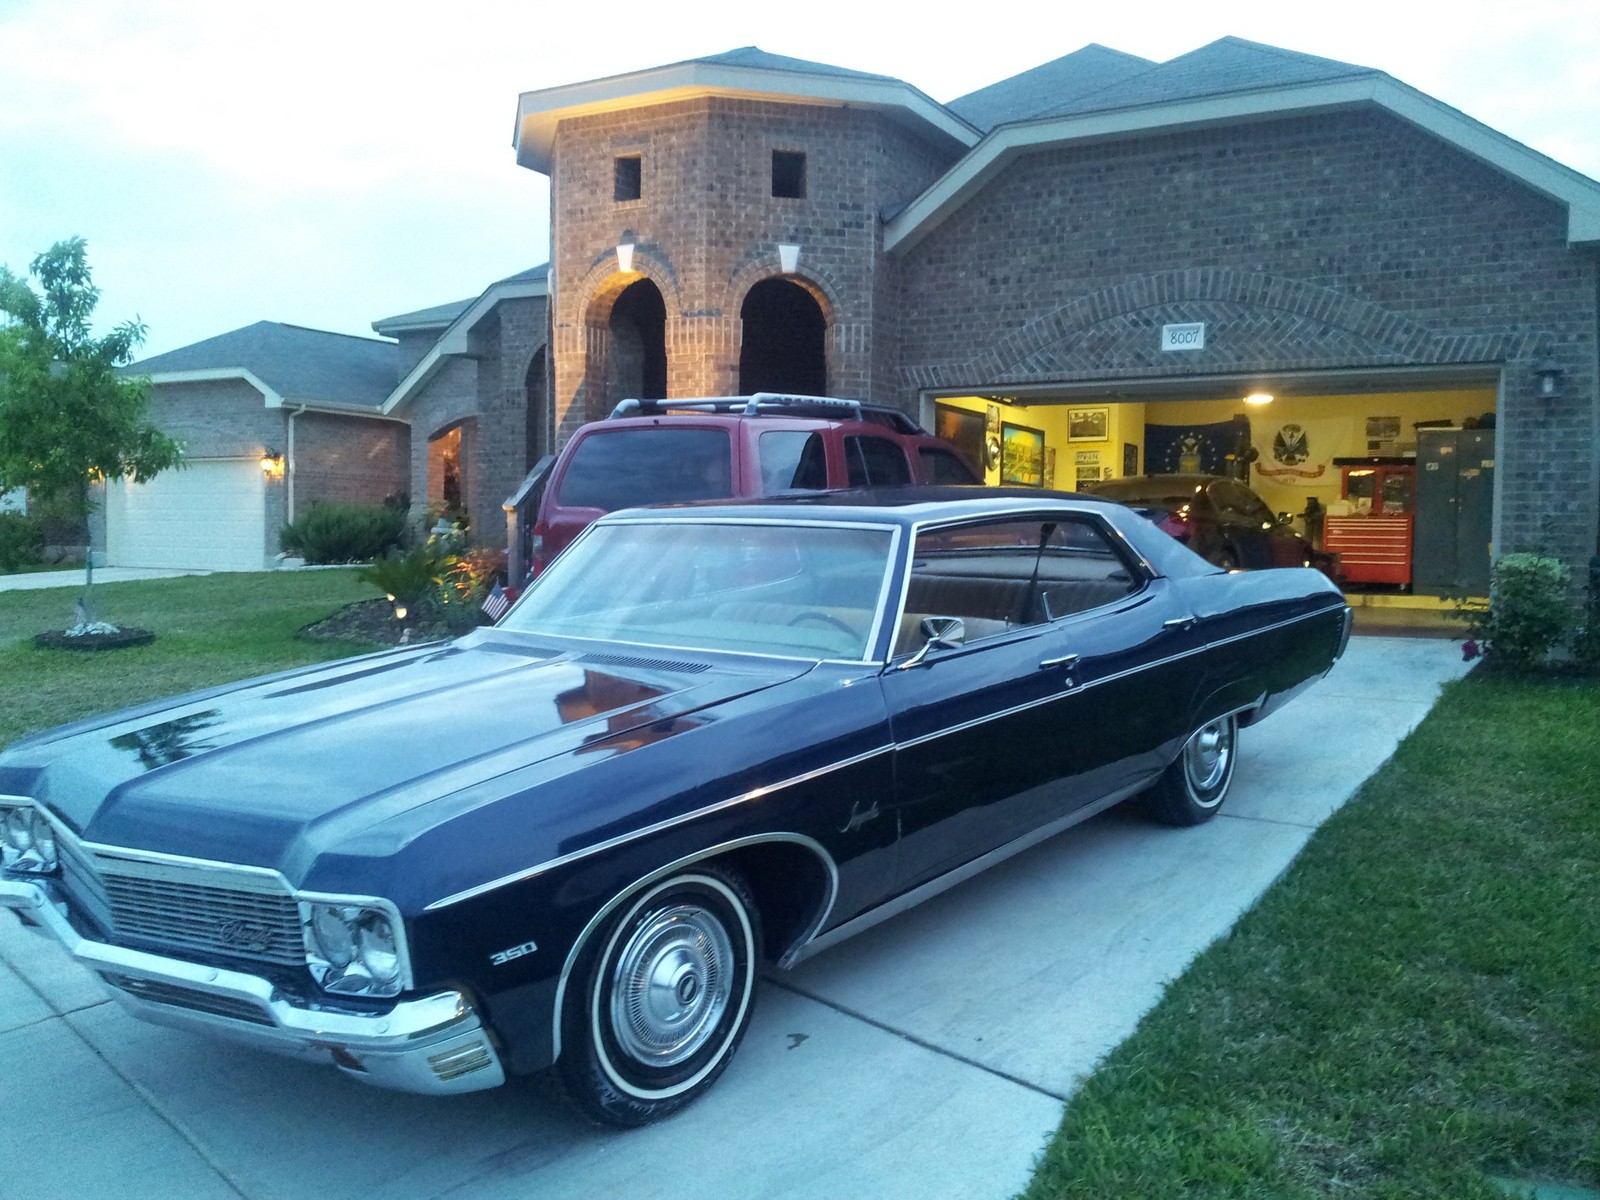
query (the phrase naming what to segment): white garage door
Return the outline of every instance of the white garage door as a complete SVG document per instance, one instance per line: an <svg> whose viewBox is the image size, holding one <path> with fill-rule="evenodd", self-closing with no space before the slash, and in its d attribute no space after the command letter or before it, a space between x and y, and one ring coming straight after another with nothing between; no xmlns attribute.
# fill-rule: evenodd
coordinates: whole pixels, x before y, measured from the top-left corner
<svg viewBox="0 0 1600 1200"><path fill-rule="evenodd" d="M252 460L193 461L143 484L121 481L108 485L106 497L107 561L110 566L228 570L262 570L265 565L265 483L258 461Z"/></svg>

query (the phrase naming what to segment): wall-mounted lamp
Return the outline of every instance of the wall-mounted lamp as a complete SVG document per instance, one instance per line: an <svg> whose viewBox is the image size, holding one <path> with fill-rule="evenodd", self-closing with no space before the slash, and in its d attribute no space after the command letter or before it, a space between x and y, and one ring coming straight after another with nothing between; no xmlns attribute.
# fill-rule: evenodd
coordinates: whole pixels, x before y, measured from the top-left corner
<svg viewBox="0 0 1600 1200"><path fill-rule="evenodd" d="M1244 398L1244 402L1249 405L1256 406L1263 406L1272 403L1275 398L1273 394L1264 392L1256 392L1248 395Z"/></svg>
<svg viewBox="0 0 1600 1200"><path fill-rule="evenodd" d="M263 451L259 461L260 466L266 476L273 479L280 478L284 475L284 458L282 454L272 450Z"/></svg>
<svg viewBox="0 0 1600 1200"><path fill-rule="evenodd" d="M626 274L633 271L633 259L635 244L629 241L625 241L616 245L616 254L619 272Z"/></svg>
<svg viewBox="0 0 1600 1200"><path fill-rule="evenodd" d="M1566 372L1556 360L1547 355L1534 370L1539 382L1539 395L1544 398L1553 398L1560 394L1562 380Z"/></svg>

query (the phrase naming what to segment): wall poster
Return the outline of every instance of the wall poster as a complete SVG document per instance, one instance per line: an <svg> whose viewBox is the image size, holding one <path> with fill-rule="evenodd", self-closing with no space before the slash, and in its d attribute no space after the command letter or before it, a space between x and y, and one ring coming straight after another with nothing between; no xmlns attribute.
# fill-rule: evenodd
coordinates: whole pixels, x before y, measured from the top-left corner
<svg viewBox="0 0 1600 1200"><path fill-rule="evenodd" d="M1045 436L1042 431L1024 426L1002 423L1000 478L1002 484L1036 487L1044 487Z"/></svg>

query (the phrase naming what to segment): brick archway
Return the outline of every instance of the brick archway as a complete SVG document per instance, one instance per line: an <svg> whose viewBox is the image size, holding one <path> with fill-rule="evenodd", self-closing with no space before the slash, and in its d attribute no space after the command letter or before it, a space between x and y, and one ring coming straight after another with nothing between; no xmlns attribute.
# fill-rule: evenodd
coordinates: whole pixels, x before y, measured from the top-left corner
<svg viewBox="0 0 1600 1200"><path fill-rule="evenodd" d="M824 347L828 388L835 393L849 396L855 389L837 382L853 379L865 380L870 377L870 322L851 310L841 297L845 294L830 272L803 258L797 270L784 273L775 247L751 254L727 281L722 300L722 311L733 330L735 362L744 343L740 315L753 288L769 280L784 280L806 290L818 304L825 322ZM865 393L850 398L868 399Z"/></svg>

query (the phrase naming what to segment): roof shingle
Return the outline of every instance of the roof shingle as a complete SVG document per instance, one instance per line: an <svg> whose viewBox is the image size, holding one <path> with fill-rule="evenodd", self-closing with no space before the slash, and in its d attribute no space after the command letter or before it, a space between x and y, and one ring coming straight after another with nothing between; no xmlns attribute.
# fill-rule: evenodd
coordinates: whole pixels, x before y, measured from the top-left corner
<svg viewBox="0 0 1600 1200"><path fill-rule="evenodd" d="M379 407L396 382L396 343L268 321L263 321L122 367L124 373L137 376L204 370L245 369L286 399L305 402Z"/></svg>

